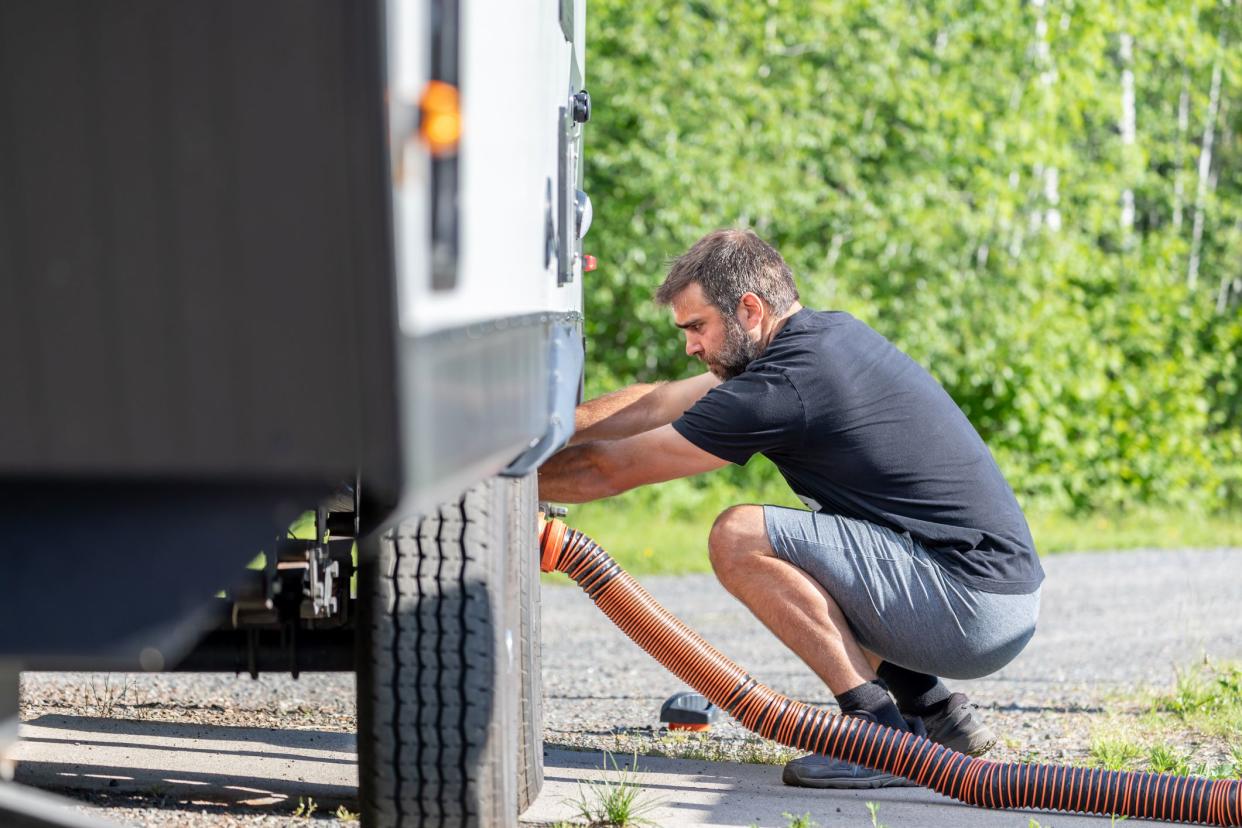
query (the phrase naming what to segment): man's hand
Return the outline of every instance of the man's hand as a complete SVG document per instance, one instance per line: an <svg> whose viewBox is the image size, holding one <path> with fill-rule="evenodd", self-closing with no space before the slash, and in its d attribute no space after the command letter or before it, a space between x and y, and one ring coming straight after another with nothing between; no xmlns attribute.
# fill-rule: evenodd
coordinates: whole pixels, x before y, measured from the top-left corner
<svg viewBox="0 0 1242 828"><path fill-rule="evenodd" d="M696 447L667 424L634 436L616 440L601 440L567 448L550 458L539 470L539 496L541 500L565 503L582 503L614 495L637 486L700 474L727 465L726 461Z"/></svg>

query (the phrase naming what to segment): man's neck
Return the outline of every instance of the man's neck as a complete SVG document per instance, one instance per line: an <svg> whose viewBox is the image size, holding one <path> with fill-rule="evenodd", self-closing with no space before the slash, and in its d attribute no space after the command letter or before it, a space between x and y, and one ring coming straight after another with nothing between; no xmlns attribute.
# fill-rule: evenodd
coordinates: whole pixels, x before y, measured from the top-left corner
<svg viewBox="0 0 1242 828"><path fill-rule="evenodd" d="M770 328L765 332L763 342L763 349L765 350L791 317L803 308L796 300L785 313L780 317L772 322Z"/></svg>

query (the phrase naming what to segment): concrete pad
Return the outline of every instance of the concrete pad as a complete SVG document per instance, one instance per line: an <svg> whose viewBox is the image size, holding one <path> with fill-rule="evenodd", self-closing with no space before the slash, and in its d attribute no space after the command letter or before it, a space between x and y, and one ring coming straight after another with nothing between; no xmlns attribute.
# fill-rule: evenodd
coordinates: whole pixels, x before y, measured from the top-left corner
<svg viewBox="0 0 1242 828"><path fill-rule="evenodd" d="M789 821L782 814L809 815L822 828L872 826L867 802L878 805L877 823L891 828L1029 828L1033 818L1044 828L1081 828L1111 825L1111 819L1025 811L995 811L966 806L922 788L905 788L864 791L805 790L782 785L780 767L639 756L632 778L656 805L641 815L658 826L697 826L785 828ZM523 823L552 824L579 816L572 802L585 796L590 800L589 781L617 777L610 758L599 752L549 750L545 752L545 785L539 798L522 817ZM631 756L615 756L617 766L625 771L633 760ZM1159 825L1164 823L1127 819L1125 825Z"/></svg>
<svg viewBox="0 0 1242 828"><path fill-rule="evenodd" d="M300 797L313 797L321 810L357 802L356 740L354 734L313 730L245 728L75 716L45 715L19 725L19 742L12 754L17 761L15 781L48 790L98 790L260 806L295 806Z"/></svg>

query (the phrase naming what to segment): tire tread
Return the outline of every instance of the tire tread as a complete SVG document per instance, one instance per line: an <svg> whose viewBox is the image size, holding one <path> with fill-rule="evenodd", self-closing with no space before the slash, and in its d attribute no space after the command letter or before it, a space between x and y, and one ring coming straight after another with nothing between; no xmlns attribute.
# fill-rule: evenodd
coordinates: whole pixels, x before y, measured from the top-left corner
<svg viewBox="0 0 1242 828"><path fill-rule="evenodd" d="M493 683L499 580L492 570L508 527L497 525L497 496L504 481L489 480L468 490L457 502L445 504L426 516L407 521L374 540L373 561L360 572L359 723L360 805L366 825L397 828L406 825L472 828L512 825L516 816L512 803L496 803L497 744L491 700L495 698Z"/></svg>

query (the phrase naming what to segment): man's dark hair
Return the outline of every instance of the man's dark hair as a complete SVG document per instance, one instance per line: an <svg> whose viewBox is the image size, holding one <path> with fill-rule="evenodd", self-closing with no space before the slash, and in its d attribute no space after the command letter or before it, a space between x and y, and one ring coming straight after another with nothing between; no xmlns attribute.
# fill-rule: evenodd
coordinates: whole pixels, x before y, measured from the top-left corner
<svg viewBox="0 0 1242 828"><path fill-rule="evenodd" d="M749 291L764 301L777 316L783 315L800 296L790 269L778 251L748 229L724 229L709 233L673 262L665 280L656 293L656 301L663 305L671 304L675 298L692 283L699 283L707 300L725 314L734 315L743 295Z"/></svg>

